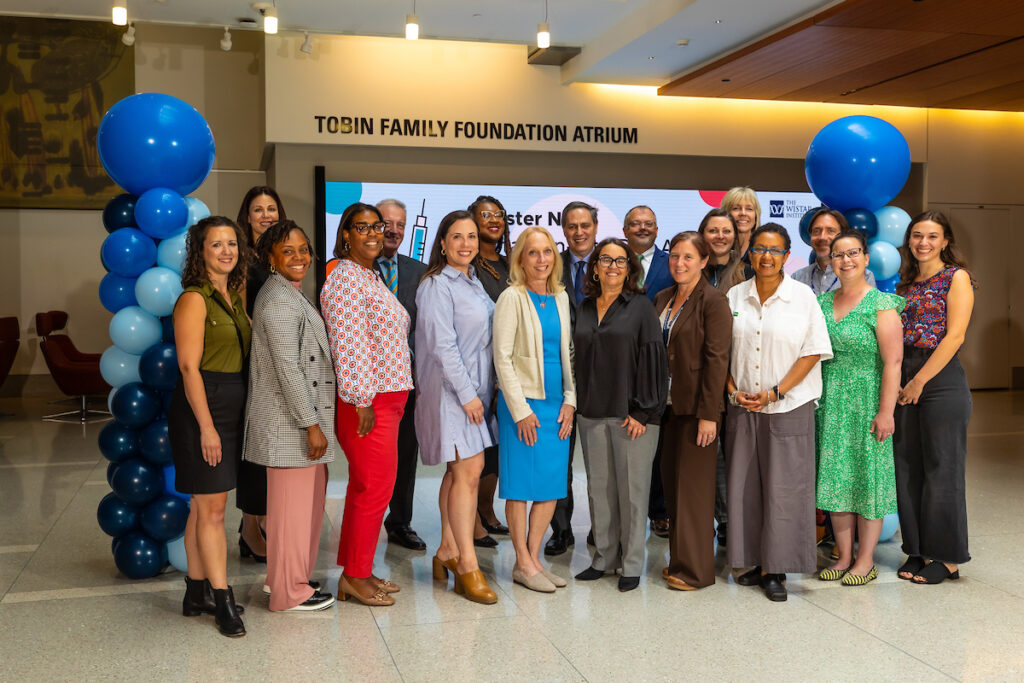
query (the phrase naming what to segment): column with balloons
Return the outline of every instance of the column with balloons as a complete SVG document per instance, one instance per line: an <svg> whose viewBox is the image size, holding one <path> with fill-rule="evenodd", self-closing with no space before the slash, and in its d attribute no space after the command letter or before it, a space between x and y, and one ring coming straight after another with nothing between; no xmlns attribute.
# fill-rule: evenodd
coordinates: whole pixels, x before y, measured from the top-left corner
<svg viewBox="0 0 1024 683"><path fill-rule="evenodd" d="M112 199L103 212L103 224L109 234L102 246L101 259L108 272L98 287L101 304L114 315L108 327L112 344L101 356L101 374L113 388L107 401L114 419L99 434L99 449L108 460L107 480L113 490L102 499L97 510L98 525L113 538L112 550L117 568L129 578L150 578L164 569L169 561L179 570L185 570L183 536L189 509L188 497L174 490L174 476L165 411L179 376L170 315L180 293L188 227L211 213L199 199L186 196L200 186L212 168L215 150L212 132L200 112L184 101L164 94L142 93L118 101L103 117L96 137L100 159L109 176L127 192Z"/></svg>
<svg viewBox="0 0 1024 683"><path fill-rule="evenodd" d="M903 209L887 205L902 189L909 175L911 164L909 146L898 129L886 121L873 116L857 115L837 119L820 130L810 144L805 161L805 175L811 189L824 206L843 212L851 227L862 231L868 236L870 261L868 266L874 275L879 289L888 292L895 292L900 264L899 250L911 218ZM800 221L800 237L809 244L809 221L817 209L811 209Z"/></svg>

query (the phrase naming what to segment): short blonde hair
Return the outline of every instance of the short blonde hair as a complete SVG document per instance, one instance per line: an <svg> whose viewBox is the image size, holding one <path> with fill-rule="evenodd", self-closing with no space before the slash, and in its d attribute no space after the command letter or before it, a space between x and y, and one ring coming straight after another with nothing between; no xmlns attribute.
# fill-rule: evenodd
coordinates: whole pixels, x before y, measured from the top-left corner
<svg viewBox="0 0 1024 683"><path fill-rule="evenodd" d="M755 214L755 224L751 230L755 229L761 225L761 207L755 191L751 188L747 186L738 186L730 189L723 198L720 206L727 211L731 212L734 205L742 201L749 201L754 206Z"/></svg>
<svg viewBox="0 0 1024 683"><path fill-rule="evenodd" d="M510 276L508 285L525 289L526 281L525 271L520 263L528 238L534 234L542 234L547 240L554 254L554 261L552 269L547 279L548 295L555 295L565 290L562 281L563 270L562 259L556 243L551 234L545 228L536 226L525 229L516 239L509 261Z"/></svg>

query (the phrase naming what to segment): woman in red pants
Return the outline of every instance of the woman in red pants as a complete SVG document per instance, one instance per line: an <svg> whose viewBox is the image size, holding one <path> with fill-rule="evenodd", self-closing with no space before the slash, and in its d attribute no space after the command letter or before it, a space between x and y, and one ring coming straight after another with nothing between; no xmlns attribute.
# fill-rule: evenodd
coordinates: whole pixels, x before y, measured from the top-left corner
<svg viewBox="0 0 1024 683"><path fill-rule="evenodd" d="M397 433L409 390L413 389L408 333L410 318L398 299L392 294L373 267L382 250L385 224L379 211L372 205L357 203L346 208L339 225L334 254L339 260L321 291L321 307L328 331L337 379L336 437L349 462L349 477L339 545L338 564L344 568L338 587L338 597L345 601L350 595L366 605L380 606L395 604L391 594L399 591L399 586L373 575L372 564L384 516L395 484L397 465Z"/></svg>

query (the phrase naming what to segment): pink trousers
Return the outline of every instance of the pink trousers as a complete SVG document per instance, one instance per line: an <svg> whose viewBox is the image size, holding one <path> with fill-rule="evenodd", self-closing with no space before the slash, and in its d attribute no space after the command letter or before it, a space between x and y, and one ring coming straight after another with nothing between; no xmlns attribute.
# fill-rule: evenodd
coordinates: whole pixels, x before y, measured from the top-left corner
<svg viewBox="0 0 1024 683"><path fill-rule="evenodd" d="M267 468L267 582L271 590L269 606L271 611L282 611L301 604L311 597L314 591L309 584L316 561L324 512L327 477L327 465L319 464L300 468Z"/></svg>

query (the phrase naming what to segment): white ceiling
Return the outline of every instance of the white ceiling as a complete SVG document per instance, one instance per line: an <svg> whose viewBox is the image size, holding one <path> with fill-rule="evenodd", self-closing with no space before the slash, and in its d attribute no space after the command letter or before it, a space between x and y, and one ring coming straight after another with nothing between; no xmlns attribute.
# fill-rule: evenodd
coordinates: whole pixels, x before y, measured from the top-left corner
<svg viewBox="0 0 1024 683"><path fill-rule="evenodd" d="M548 0L548 14L553 44L582 47L582 53L562 67L562 80L661 86L681 74L826 7L840 0ZM422 37L529 44L535 40L536 24L544 20L545 0L415 0ZM309 30L320 33L404 36L404 14L413 12L413 0L280 0L276 2L281 30ZM141 23L165 23L238 27L240 18L259 18L248 0L126 0L130 20ZM4 0L0 13L110 21L111 0ZM683 37L690 41L687 47L676 46Z"/></svg>

